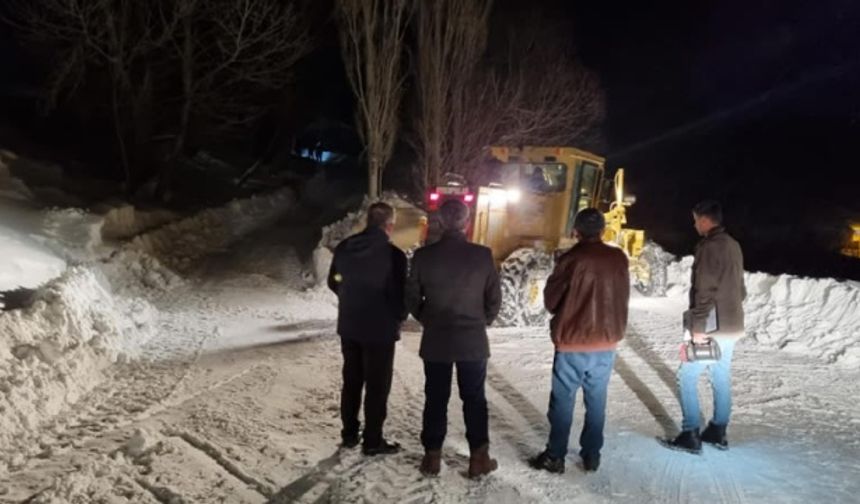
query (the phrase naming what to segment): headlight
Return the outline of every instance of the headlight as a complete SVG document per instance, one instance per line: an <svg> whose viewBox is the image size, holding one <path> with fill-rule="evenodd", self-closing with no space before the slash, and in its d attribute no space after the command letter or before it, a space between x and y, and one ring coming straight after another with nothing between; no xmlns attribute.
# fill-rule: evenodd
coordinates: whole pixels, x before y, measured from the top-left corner
<svg viewBox="0 0 860 504"><path fill-rule="evenodd" d="M490 197L490 202L492 206L497 208L505 206L507 202L506 191L499 189L497 190L492 190L489 195Z"/></svg>
<svg viewBox="0 0 860 504"><path fill-rule="evenodd" d="M521 191L518 189L508 189L506 192L506 197L508 202L512 203L516 203L520 201L521 197Z"/></svg>

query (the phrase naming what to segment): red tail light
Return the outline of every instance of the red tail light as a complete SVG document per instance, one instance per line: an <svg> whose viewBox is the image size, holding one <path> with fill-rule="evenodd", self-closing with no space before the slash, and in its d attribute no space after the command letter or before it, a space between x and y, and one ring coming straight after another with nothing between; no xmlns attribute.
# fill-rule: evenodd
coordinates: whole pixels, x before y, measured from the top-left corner
<svg viewBox="0 0 860 504"><path fill-rule="evenodd" d="M474 201L474 195L472 194L468 194L464 195L464 200L466 203L470 203Z"/></svg>
<svg viewBox="0 0 860 504"><path fill-rule="evenodd" d="M440 197L440 195L441 194L433 192L435 193L431 193L429 197L430 199L430 201L438 201Z"/></svg>

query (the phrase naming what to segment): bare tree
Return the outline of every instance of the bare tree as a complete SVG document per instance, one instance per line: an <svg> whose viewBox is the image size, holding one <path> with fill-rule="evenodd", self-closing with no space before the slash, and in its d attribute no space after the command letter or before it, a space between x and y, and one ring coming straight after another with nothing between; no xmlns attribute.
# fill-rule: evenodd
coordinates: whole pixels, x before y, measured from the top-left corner
<svg viewBox="0 0 860 504"><path fill-rule="evenodd" d="M408 19L411 14L411 0L338 0L337 9L341 27L341 46L349 80L358 103L356 118L359 134L364 144L368 165L368 190L370 198L376 198L381 192L382 175L392 153L399 125L398 118L407 73L402 61Z"/></svg>
<svg viewBox="0 0 860 504"><path fill-rule="evenodd" d="M603 114L603 98L597 78L579 63L573 50L562 42L569 38L564 28L536 15L525 19L507 34L508 50L495 60L485 55L489 2L484 0L451 1L446 11L445 0L423 4L419 19L417 80L419 88L420 116L415 127L417 134L418 168L423 172L425 184L435 185L442 170L460 173L474 182L481 178L482 160L488 145L572 145L583 141L593 133ZM458 23L448 23L455 10Z"/></svg>
<svg viewBox="0 0 860 504"><path fill-rule="evenodd" d="M277 92L289 83L294 65L314 47L309 30L293 3L276 0L174 0L169 11L160 11L161 24L170 36L171 60L175 61L181 84L179 113L171 152L162 167L159 179L159 192L169 191L173 160L184 153L193 121L206 122L209 134L246 126L260 118L265 113L269 101L260 98Z"/></svg>
<svg viewBox="0 0 860 504"><path fill-rule="evenodd" d="M542 47L510 59L501 67L485 66L476 71L469 82L460 107L451 111L451 150L447 155L451 167L473 181L485 175L480 172L486 147L490 145L583 145L592 141L604 112L603 94L595 74L583 67L573 55L557 49Z"/></svg>
<svg viewBox="0 0 860 504"><path fill-rule="evenodd" d="M126 180L131 179L132 171L127 135L129 127L125 105L136 101L151 82L148 72L139 73L140 62L153 48L165 40L165 33L157 33L151 16L152 11L143 3L132 0L15 0L11 7L11 24L19 28L33 41L56 51L55 61L46 86L47 107L53 108L65 93L73 93L83 83L89 71L95 70L107 74L110 92L110 113L120 158Z"/></svg>
<svg viewBox="0 0 860 504"><path fill-rule="evenodd" d="M53 107L67 94L73 94L89 78L107 76L112 121L126 182L130 184L135 174L129 144L146 148L155 137L172 139L172 147L163 163L160 180L166 184L172 161L185 150L190 132L196 121L203 136L232 128L244 126L260 117L273 94L284 87L296 62L313 48L308 28L300 19L293 2L282 0L13 0L11 22L25 33L30 40L58 55L46 87L49 107Z"/></svg>
<svg viewBox="0 0 860 504"><path fill-rule="evenodd" d="M464 108L468 101L468 84L473 81L473 74L486 49L489 17L493 0L438 0L419 2L417 25L417 57L416 80L419 93L419 117L416 124L418 165L423 174L424 187L436 185L443 170L457 171L451 155L454 150L453 141L460 141L452 131L457 121L453 114L469 112Z"/></svg>

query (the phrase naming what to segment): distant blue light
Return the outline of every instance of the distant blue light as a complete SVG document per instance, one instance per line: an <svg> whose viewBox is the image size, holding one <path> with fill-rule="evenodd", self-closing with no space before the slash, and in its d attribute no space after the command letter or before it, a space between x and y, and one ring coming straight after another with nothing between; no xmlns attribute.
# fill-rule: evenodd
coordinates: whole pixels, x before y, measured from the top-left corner
<svg viewBox="0 0 860 504"><path fill-rule="evenodd" d="M313 160L319 162L324 163L328 162L333 159L337 155L333 152L329 151L315 150L304 148L299 151L298 154L300 157Z"/></svg>

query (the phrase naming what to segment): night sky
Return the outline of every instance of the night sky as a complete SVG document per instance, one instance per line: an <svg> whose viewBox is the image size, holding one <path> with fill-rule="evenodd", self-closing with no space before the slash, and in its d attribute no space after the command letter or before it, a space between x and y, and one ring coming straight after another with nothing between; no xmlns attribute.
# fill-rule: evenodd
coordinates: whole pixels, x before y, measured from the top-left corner
<svg viewBox="0 0 860 504"><path fill-rule="evenodd" d="M860 156L857 149L860 138L860 3L844 0L817 2L781 1L722 1L714 2L654 3L572 2L566 12L575 20L578 45L587 64L599 72L607 93L606 152L610 167L626 166L630 188L639 198L630 213L633 224L640 225L674 253L689 253L694 242L688 209L700 198L715 197L725 204L729 229L742 240L749 268L780 272L858 277L857 261L839 259L831 252L842 237L847 219L860 216Z"/></svg>
<svg viewBox="0 0 860 504"><path fill-rule="evenodd" d="M695 238L688 209L701 198L715 197L725 204L729 229L742 241L749 269L860 278L860 261L841 259L834 253L850 218L860 219L860 3L852 0L797 1L733 0L682 2L605 2L590 0L497 0L492 30L509 30L531 9L542 9L553 19L566 21L583 62L598 73L607 96L607 116L602 132L602 154L607 156L610 168L626 167L629 190L639 199L630 212L630 220L675 254L691 253ZM294 89L311 108L291 110L293 121L308 122L324 117L349 124L352 100L340 65L336 34L330 19L319 31L322 47L301 65ZM25 62L9 36L0 32L1 86L5 111L28 94L33 69L18 69Z"/></svg>

